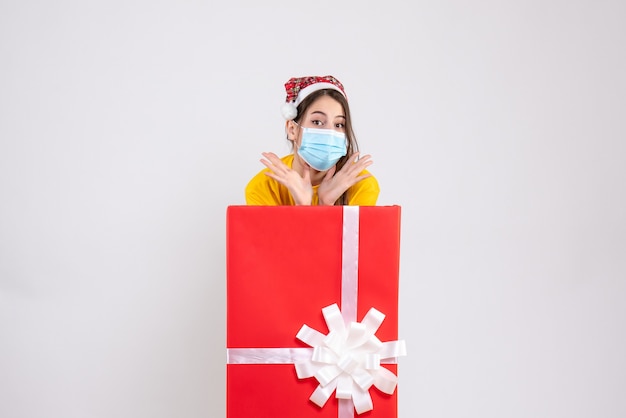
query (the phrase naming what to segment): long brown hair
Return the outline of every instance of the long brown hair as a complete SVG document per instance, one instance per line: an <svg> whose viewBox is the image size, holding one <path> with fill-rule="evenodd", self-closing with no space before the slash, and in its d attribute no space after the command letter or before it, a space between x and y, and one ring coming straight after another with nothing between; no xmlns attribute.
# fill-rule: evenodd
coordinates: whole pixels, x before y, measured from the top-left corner
<svg viewBox="0 0 626 418"><path fill-rule="evenodd" d="M358 143L353 129L349 106L345 96L338 91L333 89L321 89L310 94L297 106L297 117L293 120L298 124L307 110L316 99L324 95L330 96L341 104L345 115L345 131L347 146L347 153L336 163L336 172L340 171L343 166L347 163L351 155L358 151ZM346 190L335 203L335 205L347 205L347 192Z"/></svg>

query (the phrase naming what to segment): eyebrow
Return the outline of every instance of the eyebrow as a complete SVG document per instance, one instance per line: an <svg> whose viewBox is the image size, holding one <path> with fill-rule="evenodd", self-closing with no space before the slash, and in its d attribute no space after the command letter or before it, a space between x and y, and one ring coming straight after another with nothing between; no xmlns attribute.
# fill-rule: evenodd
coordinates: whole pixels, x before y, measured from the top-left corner
<svg viewBox="0 0 626 418"><path fill-rule="evenodd" d="M310 114L311 116L316 114L320 114L327 117L329 116L327 114L323 112L318 110L319 111L314 111ZM335 117L337 118L337 117L345 119L347 118L343 115L339 115Z"/></svg>

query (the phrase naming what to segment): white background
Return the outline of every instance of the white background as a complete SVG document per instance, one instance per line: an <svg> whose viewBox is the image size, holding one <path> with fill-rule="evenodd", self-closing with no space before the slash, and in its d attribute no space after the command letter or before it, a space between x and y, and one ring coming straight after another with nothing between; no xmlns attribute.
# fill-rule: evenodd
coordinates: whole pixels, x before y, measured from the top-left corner
<svg viewBox="0 0 626 418"><path fill-rule="evenodd" d="M0 5L0 418L168 417L224 417L225 402L225 213L227 205L244 203L244 185L260 168L261 151L288 152L279 108L284 99L283 83L292 76L333 74L345 84L362 150L374 156L372 170L382 186L379 205L402 205L400 336L407 340L410 355L400 362L400 417L621 418L626 414L626 4L622 0L462 1L265 1L1 0Z"/></svg>

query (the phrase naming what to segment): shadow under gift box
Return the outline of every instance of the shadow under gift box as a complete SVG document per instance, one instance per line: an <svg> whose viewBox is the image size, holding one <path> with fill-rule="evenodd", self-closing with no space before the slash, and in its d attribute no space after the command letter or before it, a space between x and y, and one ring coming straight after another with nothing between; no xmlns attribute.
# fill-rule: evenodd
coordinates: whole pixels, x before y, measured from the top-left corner
<svg viewBox="0 0 626 418"><path fill-rule="evenodd" d="M227 211L227 328L227 349L250 348L301 348L309 347L295 337L304 324L324 334L329 333L321 309L336 302L341 309L342 297L343 206L228 206ZM375 335L381 342L398 340L398 301L400 234L400 206L368 206L358 208L358 281L356 321L360 321L372 307L386 315ZM338 402L334 393L325 405L321 408L308 399L319 384L315 378L298 379L294 364L227 364L227 418L279 418L338 417ZM374 418L392 418L397 416L397 388L391 396L372 386L369 391L373 402L373 410L354 416ZM397 364L384 364L391 371L397 375Z"/></svg>

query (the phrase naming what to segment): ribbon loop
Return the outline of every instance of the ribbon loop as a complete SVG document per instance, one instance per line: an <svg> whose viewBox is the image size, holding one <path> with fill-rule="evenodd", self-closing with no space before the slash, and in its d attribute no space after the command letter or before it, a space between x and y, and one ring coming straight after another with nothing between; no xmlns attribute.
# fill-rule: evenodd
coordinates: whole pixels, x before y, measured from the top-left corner
<svg viewBox="0 0 626 418"><path fill-rule="evenodd" d="M360 414L369 411L373 409L373 405L371 397L368 391L363 390L357 387L354 393L353 392L352 398L357 414Z"/></svg>
<svg viewBox="0 0 626 418"><path fill-rule="evenodd" d="M380 366L381 357L380 354L370 353L365 356L364 364L364 368L368 370L377 370Z"/></svg>
<svg viewBox="0 0 626 418"><path fill-rule="evenodd" d="M306 325L303 325L297 334L296 338L308 345L313 347L321 345L325 337L325 335L318 331L311 328Z"/></svg>
<svg viewBox="0 0 626 418"><path fill-rule="evenodd" d="M319 368L320 367L311 362L300 362L294 364L295 366L297 377L301 379L312 377L314 377Z"/></svg>
<svg viewBox="0 0 626 418"><path fill-rule="evenodd" d="M336 392L336 398L341 399L351 399L353 391L353 382L349 375L342 375L338 377Z"/></svg>
<svg viewBox="0 0 626 418"><path fill-rule="evenodd" d="M343 354L344 344L345 338L345 334L332 331L327 335L323 341L323 344L339 356Z"/></svg>
<svg viewBox="0 0 626 418"><path fill-rule="evenodd" d="M352 377L354 381L360 388L364 390L368 390L374 383L374 379L371 374L366 371L362 369L358 369L352 373Z"/></svg>
<svg viewBox="0 0 626 418"><path fill-rule="evenodd" d="M314 403L320 407L323 407L328 400L331 396L336 387L336 382L332 382L331 384L325 387L320 384L314 391L309 399Z"/></svg>
<svg viewBox="0 0 626 418"><path fill-rule="evenodd" d="M394 358L402 356L406 356L407 352L406 351L406 344L404 340L400 340L396 341L392 341L381 343L381 347L379 353L382 359L387 359Z"/></svg>
<svg viewBox="0 0 626 418"><path fill-rule="evenodd" d="M381 312L372 307L367 313L363 319L362 322L373 335L376 332L382 323L385 317L385 315Z"/></svg>
<svg viewBox="0 0 626 418"><path fill-rule="evenodd" d="M361 323L355 322L351 322L349 328L348 335L346 343L346 347L349 349L357 347L363 345L369 338L371 334L365 325Z"/></svg>
<svg viewBox="0 0 626 418"><path fill-rule="evenodd" d="M341 334L345 334L345 324L339 308L337 304L332 304L322 309L322 312L330 332L335 332Z"/></svg>
<svg viewBox="0 0 626 418"><path fill-rule="evenodd" d="M374 384L378 389L387 394L391 394L394 392L397 382L397 376L387 369L382 366L377 373L374 378Z"/></svg>
<svg viewBox="0 0 626 418"><path fill-rule="evenodd" d="M349 374L356 370L359 365L359 361L355 359L353 355L346 353L339 360L337 364L339 368L340 368L345 372Z"/></svg>

